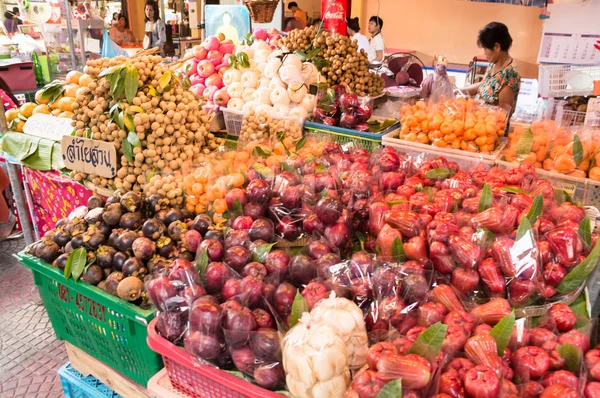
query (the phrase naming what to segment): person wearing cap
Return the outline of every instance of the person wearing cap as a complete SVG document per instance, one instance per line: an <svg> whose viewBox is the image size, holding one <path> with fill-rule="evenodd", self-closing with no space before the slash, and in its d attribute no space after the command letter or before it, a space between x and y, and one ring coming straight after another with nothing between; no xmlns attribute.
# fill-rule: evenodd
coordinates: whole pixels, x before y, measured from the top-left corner
<svg viewBox="0 0 600 398"><path fill-rule="evenodd" d="M362 48L368 55L370 47L369 42L366 36L360 33L360 29L359 18L347 18L347 32L349 36L352 40L356 40L358 44L359 52Z"/></svg>

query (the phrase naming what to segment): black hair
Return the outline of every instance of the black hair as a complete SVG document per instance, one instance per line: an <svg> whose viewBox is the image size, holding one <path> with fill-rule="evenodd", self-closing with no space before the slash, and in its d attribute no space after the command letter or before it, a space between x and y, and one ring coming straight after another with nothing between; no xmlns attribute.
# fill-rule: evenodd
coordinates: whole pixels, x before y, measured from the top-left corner
<svg viewBox="0 0 600 398"><path fill-rule="evenodd" d="M298 4L295 2L293 1L287 4L289 5L287 7L290 11L292 8L293 7L298 7Z"/></svg>
<svg viewBox="0 0 600 398"><path fill-rule="evenodd" d="M154 12L154 21L156 21L160 18L158 4L157 2L150 0L149 0L145 3L144 10L147 6L151 6L153 8ZM148 22L149 20L146 15L144 11L144 18L145 22Z"/></svg>
<svg viewBox="0 0 600 398"><path fill-rule="evenodd" d="M4 13L4 17L7 19L13 19L14 15L11 11L7 11Z"/></svg>
<svg viewBox="0 0 600 398"><path fill-rule="evenodd" d="M383 20L378 16L372 16L369 20L369 22L375 22L378 26L381 31L383 27Z"/></svg>
<svg viewBox="0 0 600 398"><path fill-rule="evenodd" d="M359 18L357 17L355 18L347 18L347 27L351 29L351 30L355 32L359 32L360 30Z"/></svg>
<svg viewBox="0 0 600 398"><path fill-rule="evenodd" d="M116 12L114 12L112 16L113 20L115 19L115 16L117 16L117 21L120 14Z"/></svg>
<svg viewBox="0 0 600 398"><path fill-rule="evenodd" d="M497 42L499 44L502 51L509 51L513 41L506 25L499 22L491 22L479 31L477 43L479 47L492 50Z"/></svg>
<svg viewBox="0 0 600 398"><path fill-rule="evenodd" d="M129 28L128 18L127 18L125 14L121 13L118 15L117 21L119 21L122 17L125 21L125 27L126 29Z"/></svg>
<svg viewBox="0 0 600 398"><path fill-rule="evenodd" d="M17 13L21 13L20 12L18 7L13 7L12 11L15 16Z"/></svg>

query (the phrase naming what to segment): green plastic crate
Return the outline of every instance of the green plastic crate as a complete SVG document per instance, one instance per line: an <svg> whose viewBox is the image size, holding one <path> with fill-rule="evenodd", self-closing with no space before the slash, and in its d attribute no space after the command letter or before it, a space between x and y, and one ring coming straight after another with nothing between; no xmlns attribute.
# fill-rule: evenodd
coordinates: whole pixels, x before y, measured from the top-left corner
<svg viewBox="0 0 600 398"><path fill-rule="evenodd" d="M361 148L371 152L382 147L382 139L384 134L399 128L399 124L394 125L382 132L377 134L361 132L334 126L326 126L322 124L307 121L304 126L307 135L318 139L331 141L343 146L352 146L355 148Z"/></svg>
<svg viewBox="0 0 600 398"><path fill-rule="evenodd" d="M124 301L87 283L66 279L60 270L23 251L18 254L21 263L32 270L36 285L58 339L68 342L143 386L147 386L147 381L163 367L162 357L147 346L147 325L155 316L155 309L145 310Z"/></svg>

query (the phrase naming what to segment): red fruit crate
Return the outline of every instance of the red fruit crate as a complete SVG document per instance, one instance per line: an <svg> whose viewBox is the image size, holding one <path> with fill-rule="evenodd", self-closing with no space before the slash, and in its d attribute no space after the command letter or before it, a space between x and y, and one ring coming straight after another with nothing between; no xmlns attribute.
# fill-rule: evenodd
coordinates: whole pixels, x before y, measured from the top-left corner
<svg viewBox="0 0 600 398"><path fill-rule="evenodd" d="M217 368L201 363L181 348L160 336L156 331L157 317L149 323L147 342L151 349L163 357L164 364L172 386L177 390L192 398L281 398L283 395L267 390Z"/></svg>

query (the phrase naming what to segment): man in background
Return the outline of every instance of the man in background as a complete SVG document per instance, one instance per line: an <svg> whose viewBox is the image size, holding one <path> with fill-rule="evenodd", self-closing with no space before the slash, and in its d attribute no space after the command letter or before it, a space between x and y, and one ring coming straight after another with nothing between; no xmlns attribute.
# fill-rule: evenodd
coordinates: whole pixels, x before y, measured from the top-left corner
<svg viewBox="0 0 600 398"><path fill-rule="evenodd" d="M297 19L303 23L305 28L308 22L308 17L307 13L299 8L297 3L295 2L291 2L289 3L288 4L288 9L292 11L293 13L293 17Z"/></svg>
<svg viewBox="0 0 600 398"><path fill-rule="evenodd" d="M12 12L14 16L15 22L16 20L17 25L22 25L23 23L23 21L19 18L20 16L20 12L18 7L13 7Z"/></svg>

